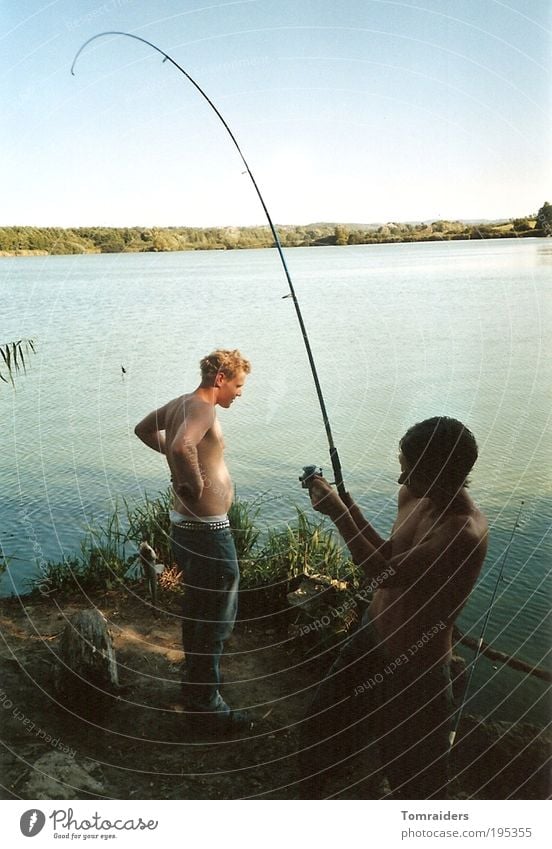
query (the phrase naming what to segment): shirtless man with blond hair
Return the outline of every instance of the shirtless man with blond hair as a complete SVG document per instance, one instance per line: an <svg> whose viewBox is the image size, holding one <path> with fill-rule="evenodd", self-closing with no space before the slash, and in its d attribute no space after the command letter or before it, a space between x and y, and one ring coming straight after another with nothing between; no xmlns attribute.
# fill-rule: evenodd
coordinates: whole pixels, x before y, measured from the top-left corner
<svg viewBox="0 0 552 849"><path fill-rule="evenodd" d="M240 396L251 366L238 350L219 349L200 360L201 383L193 392L182 395L146 416L135 428L136 435L149 447L165 455L170 469L173 492L173 508L170 513L172 552L182 573L184 588L182 636L186 662L185 678L183 685L185 702L191 723L199 730L222 736L249 729L253 723L245 713L230 709L220 693L220 661L225 642L231 635L236 617L239 573L235 547L227 514L233 499L233 485L225 462L222 431L216 415L216 405L227 408Z"/></svg>
<svg viewBox="0 0 552 849"><path fill-rule="evenodd" d="M399 441L401 471L397 514L389 540L384 540L364 517L348 494L343 501L324 479L316 475L309 490L314 508L330 517L344 539L354 561L377 588L356 632L345 644L317 692L305 718L301 757L304 797L322 798L324 782L332 768L366 746L369 737L377 739L382 768L387 775L394 799L447 798L448 739L453 709L450 669L453 626L479 575L486 554L488 529L486 520L467 492L467 477L479 454L474 437L466 427L455 419L436 417L414 425Z"/></svg>

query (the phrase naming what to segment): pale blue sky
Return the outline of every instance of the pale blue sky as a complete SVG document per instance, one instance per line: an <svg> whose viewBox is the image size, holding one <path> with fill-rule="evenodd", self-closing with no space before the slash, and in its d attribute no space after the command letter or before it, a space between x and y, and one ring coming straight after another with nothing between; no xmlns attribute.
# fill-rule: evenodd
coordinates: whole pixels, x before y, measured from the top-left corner
<svg viewBox="0 0 552 849"><path fill-rule="evenodd" d="M499 218L535 212L544 200L550 200L550 62L552 3L546 0L238 0L216 3L205 0L50 0L3 0L0 6L0 78L2 183L0 225L242 225L265 223L263 212L236 152L219 121L185 78L146 46L125 38L97 40L80 58L75 77L69 75L73 56L86 39L104 30L124 29L155 42L196 78L227 119L243 149L276 223L401 221L443 218Z"/></svg>

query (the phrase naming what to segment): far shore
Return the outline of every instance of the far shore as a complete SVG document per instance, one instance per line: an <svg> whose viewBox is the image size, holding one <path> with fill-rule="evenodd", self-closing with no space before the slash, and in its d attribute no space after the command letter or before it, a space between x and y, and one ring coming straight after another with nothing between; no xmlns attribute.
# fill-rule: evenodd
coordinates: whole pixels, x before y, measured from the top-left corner
<svg viewBox="0 0 552 849"><path fill-rule="evenodd" d="M214 250L266 249L276 247L270 227L265 225L250 227L214 227L210 228L184 227L134 227L124 228L105 227L51 228L26 226L16 227L0 227L0 257L98 254L103 253L139 253ZM417 223L355 224L319 223L304 225L277 225L278 237L283 248L303 247L338 246L455 241L467 241L506 238L544 237L548 234L536 226L536 217L527 217L493 222L452 221L444 220Z"/></svg>

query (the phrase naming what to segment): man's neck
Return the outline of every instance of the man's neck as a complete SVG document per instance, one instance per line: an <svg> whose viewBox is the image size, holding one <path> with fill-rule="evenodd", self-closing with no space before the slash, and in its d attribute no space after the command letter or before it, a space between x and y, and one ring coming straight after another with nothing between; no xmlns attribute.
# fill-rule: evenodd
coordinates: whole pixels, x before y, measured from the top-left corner
<svg viewBox="0 0 552 849"><path fill-rule="evenodd" d="M471 499L464 486L454 493L448 493L443 490L432 492L429 497L436 510L442 513L446 512L457 513L462 513L470 510L472 505Z"/></svg>
<svg viewBox="0 0 552 849"><path fill-rule="evenodd" d="M195 395L205 402L213 406L215 406L217 402L217 390L215 386L205 386L200 384L194 392L193 394Z"/></svg>

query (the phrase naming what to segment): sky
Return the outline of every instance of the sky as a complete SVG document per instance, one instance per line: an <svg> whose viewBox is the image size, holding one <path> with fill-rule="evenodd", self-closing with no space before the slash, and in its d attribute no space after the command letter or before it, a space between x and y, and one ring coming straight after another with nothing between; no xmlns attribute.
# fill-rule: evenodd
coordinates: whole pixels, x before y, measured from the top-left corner
<svg viewBox="0 0 552 849"><path fill-rule="evenodd" d="M217 3L205 0L0 0L0 154L2 165L0 226L247 226L267 223L262 208L231 140L218 118L185 77L151 48L132 39L111 36L95 40L79 57L74 77L69 70L80 45L97 33L116 29L140 35L171 55L203 88L225 118L239 142L275 223L302 224L324 221L354 223L448 219L500 219L534 214L546 199L552 202L551 179L550 71L552 8L550 0L235 0Z"/></svg>

